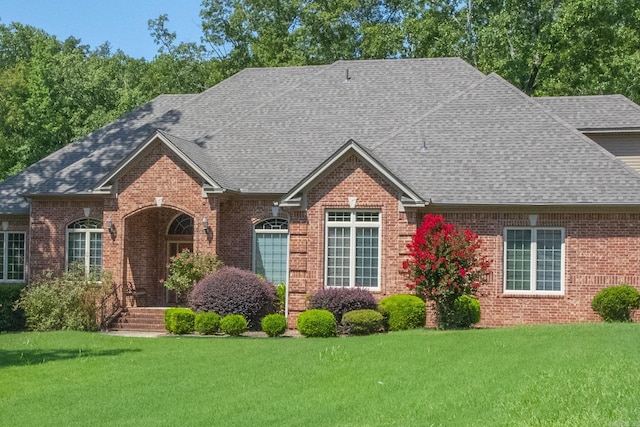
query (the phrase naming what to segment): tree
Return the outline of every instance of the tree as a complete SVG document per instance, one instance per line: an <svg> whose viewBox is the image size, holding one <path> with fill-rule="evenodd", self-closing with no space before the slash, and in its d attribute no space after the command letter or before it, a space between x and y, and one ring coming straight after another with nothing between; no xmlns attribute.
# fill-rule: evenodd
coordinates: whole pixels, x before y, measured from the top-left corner
<svg viewBox="0 0 640 427"><path fill-rule="evenodd" d="M438 326L443 329L456 326L455 314L456 310L455 303L459 296L475 294L480 285L484 283L486 273L490 267L490 263L485 256L480 254L481 239L469 229L465 229L460 232L452 224L446 223L444 218L439 215L427 214L412 239L411 243L407 245L409 252L409 259L403 262L403 268L408 274L412 282L406 286L410 289L415 291L416 295L424 300L433 301L436 310Z"/></svg>

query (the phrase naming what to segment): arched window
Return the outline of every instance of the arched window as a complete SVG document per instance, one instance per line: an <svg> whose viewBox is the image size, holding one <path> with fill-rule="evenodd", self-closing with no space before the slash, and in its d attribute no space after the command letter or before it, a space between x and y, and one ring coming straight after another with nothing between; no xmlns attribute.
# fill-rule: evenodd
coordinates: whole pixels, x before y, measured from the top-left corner
<svg viewBox="0 0 640 427"><path fill-rule="evenodd" d="M102 270L102 245L103 229L102 222L98 220L89 218L85 218L74 222L68 225L66 233L67 241L67 269L72 264L77 263L84 266L85 274L100 274Z"/></svg>
<svg viewBox="0 0 640 427"><path fill-rule="evenodd" d="M288 221L280 218L272 218L261 222L255 225L254 230L253 261L253 269L255 273L263 276L268 280L275 284L286 283L288 279Z"/></svg>
<svg viewBox="0 0 640 427"><path fill-rule="evenodd" d="M177 217L173 221L170 226L168 232L169 235L194 235L194 227L193 218L186 214L182 214Z"/></svg>

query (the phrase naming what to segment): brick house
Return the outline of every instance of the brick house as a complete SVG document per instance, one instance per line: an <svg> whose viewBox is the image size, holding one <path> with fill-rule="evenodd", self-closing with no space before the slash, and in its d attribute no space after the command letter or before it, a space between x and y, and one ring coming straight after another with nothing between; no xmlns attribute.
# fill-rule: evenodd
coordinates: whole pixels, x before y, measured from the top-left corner
<svg viewBox="0 0 640 427"><path fill-rule="evenodd" d="M200 94L162 96L56 152L0 184L1 258L0 283L28 281L46 270L64 271L72 261L110 272L118 285L128 284L145 295L136 303L148 306L170 306L173 297L161 286L169 257L185 248L217 254L225 264L260 272L274 282L287 282L289 324L293 326L309 295L330 286L364 286L379 297L406 291L401 265L409 240L425 213L439 213L460 227L471 227L484 241L483 249L493 262L488 284L480 290L484 326L591 321L599 319L590 309L591 298L604 286L626 283L640 288L640 173L640 107L621 96L530 98L495 74L485 75L458 58L440 59L341 61L325 66L247 69Z"/></svg>

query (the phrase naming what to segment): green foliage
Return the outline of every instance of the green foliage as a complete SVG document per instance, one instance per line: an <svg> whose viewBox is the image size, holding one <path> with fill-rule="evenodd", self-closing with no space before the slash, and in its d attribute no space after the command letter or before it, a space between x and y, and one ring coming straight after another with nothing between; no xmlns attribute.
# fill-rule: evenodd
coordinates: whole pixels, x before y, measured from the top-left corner
<svg viewBox="0 0 640 427"><path fill-rule="evenodd" d="M276 337L281 335L285 333L287 329L287 321L284 315L277 313L273 314L270 314L264 317L261 322L262 331L266 333L270 337Z"/></svg>
<svg viewBox="0 0 640 427"><path fill-rule="evenodd" d="M313 309L302 312L297 319L297 326L300 333L306 337L331 337L336 336L337 330L335 316L330 311L322 309Z"/></svg>
<svg viewBox="0 0 640 427"><path fill-rule="evenodd" d="M93 331L98 329L97 311L99 302L110 291L110 279L108 275L103 275L100 282L99 277L87 277L82 266L74 265L59 277L55 277L51 272L47 272L42 278L33 282L23 289L17 307L24 310L28 328L35 331L68 330Z"/></svg>
<svg viewBox="0 0 640 427"><path fill-rule="evenodd" d="M384 318L385 330L394 331L409 329L424 328L426 321L426 309L425 302L417 296L405 294L397 294L382 299L379 303L379 309Z"/></svg>
<svg viewBox="0 0 640 427"><path fill-rule="evenodd" d="M26 286L23 284L4 284L0 286L0 332L9 331L18 331L24 329L26 325L26 321L24 311L23 309L14 307L15 303L19 300L21 291Z"/></svg>
<svg viewBox="0 0 640 427"><path fill-rule="evenodd" d="M591 305L592 309L598 314L607 322L631 322L631 311L640 308L640 292L634 287L627 285L619 285L605 288L598 292L593 299Z"/></svg>
<svg viewBox="0 0 640 427"><path fill-rule="evenodd" d="M219 330L220 326L220 317L217 313L211 312L202 312L195 315L194 327L195 331L201 334L206 335L210 335L214 334Z"/></svg>
<svg viewBox="0 0 640 427"><path fill-rule="evenodd" d="M353 335L369 335L380 331L383 327L383 315L377 311L369 309L363 309L361 310L356 310L345 313L342 318L343 331L348 334Z"/></svg>
<svg viewBox="0 0 640 427"><path fill-rule="evenodd" d="M455 328L465 329L470 327L470 326L479 322L481 317L480 303L477 299L466 295L464 295L457 298L454 304L453 310L454 314L453 315L452 326Z"/></svg>
<svg viewBox="0 0 640 427"><path fill-rule="evenodd" d="M277 312L284 315L286 303L286 295L287 287L285 283L281 283L277 285L276 286L276 294L278 299L277 304Z"/></svg>
<svg viewBox="0 0 640 427"><path fill-rule="evenodd" d="M185 334L190 334L194 332L195 313L191 310L187 308L170 308L165 311L165 328L171 333L180 335Z"/></svg>
<svg viewBox="0 0 640 427"><path fill-rule="evenodd" d="M221 330L226 334L232 336L238 336L245 332L247 328L248 323L244 316L240 314L228 314L221 319L220 326Z"/></svg>
<svg viewBox="0 0 640 427"><path fill-rule="evenodd" d="M195 284L206 276L218 270L222 265L215 255L196 252L192 252L186 249L172 257L168 269L168 276L166 280L162 282L166 288L175 292L178 300L183 301L193 288Z"/></svg>

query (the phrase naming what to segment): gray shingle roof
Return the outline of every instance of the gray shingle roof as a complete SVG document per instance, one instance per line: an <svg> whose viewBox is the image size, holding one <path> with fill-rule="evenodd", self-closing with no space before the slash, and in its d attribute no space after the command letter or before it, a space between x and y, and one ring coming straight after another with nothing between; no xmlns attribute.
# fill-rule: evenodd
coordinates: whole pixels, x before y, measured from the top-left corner
<svg viewBox="0 0 640 427"><path fill-rule="evenodd" d="M600 129L621 130L630 128L635 129L640 129L640 107L622 95L604 95L600 96L575 96L553 97L538 97L534 99L551 112L578 129Z"/></svg>
<svg viewBox="0 0 640 427"><path fill-rule="evenodd" d="M25 212L27 206L19 194L87 194L134 150L158 130L212 179L231 191L285 194L352 138L411 188L433 203L480 204L640 204L640 176L626 168L619 161L548 111L547 98L532 100L497 76L486 76L458 58L356 61L341 61L325 66L247 69L198 95L163 96L42 160L0 185L1 214ZM632 122L636 119L612 116L601 120L597 113L590 113L595 125ZM635 103L619 111L619 115L634 114ZM419 151L424 141L428 147L426 154ZM571 122L554 108L554 113ZM618 97L610 102L622 105Z"/></svg>

